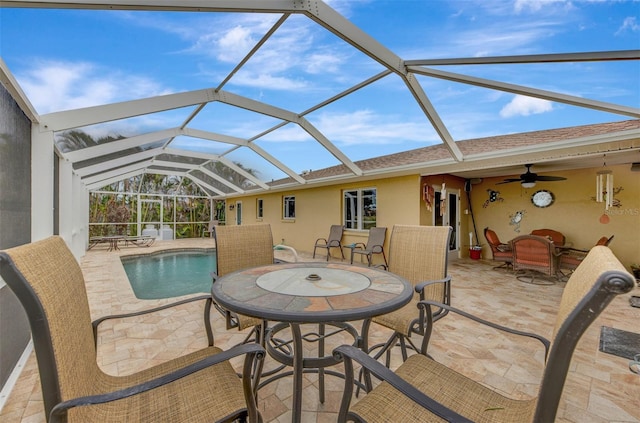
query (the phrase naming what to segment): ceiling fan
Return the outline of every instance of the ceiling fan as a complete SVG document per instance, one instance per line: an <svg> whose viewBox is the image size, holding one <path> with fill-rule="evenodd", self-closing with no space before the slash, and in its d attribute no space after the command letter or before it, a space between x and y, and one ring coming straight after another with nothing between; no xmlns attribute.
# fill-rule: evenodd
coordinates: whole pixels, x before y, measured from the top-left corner
<svg viewBox="0 0 640 423"><path fill-rule="evenodd" d="M526 164L527 171L518 178L508 178L501 182L496 184L502 184L514 182L521 182L522 187L526 188L530 188L534 187L537 181L560 181L568 179L564 177L554 176L544 176L538 175L530 170L532 164Z"/></svg>

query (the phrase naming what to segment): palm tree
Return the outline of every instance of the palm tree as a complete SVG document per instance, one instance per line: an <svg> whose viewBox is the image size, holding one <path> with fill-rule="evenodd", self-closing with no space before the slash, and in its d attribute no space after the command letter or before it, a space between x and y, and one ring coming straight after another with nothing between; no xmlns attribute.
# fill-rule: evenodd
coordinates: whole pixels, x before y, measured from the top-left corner
<svg viewBox="0 0 640 423"><path fill-rule="evenodd" d="M57 147L63 152L75 151L81 149L97 145L97 141L93 139L93 137L85 132L80 130L69 130L57 135L55 140Z"/></svg>
<svg viewBox="0 0 640 423"><path fill-rule="evenodd" d="M215 173L237 186L241 188L248 188L254 184L247 178L224 164L222 162L216 161L213 165L213 169ZM233 163L244 171L255 177L256 177L260 174L257 170L245 167L244 165L238 162Z"/></svg>

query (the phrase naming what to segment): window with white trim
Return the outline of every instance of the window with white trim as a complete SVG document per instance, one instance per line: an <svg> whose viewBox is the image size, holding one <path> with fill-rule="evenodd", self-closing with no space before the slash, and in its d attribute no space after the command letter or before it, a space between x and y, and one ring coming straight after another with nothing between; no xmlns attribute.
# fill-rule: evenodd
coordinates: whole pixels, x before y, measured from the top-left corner
<svg viewBox="0 0 640 423"><path fill-rule="evenodd" d="M295 217L295 196L284 196L283 199L283 218L286 219L294 219Z"/></svg>
<svg viewBox="0 0 640 423"><path fill-rule="evenodd" d="M260 198L256 200L256 217L260 219L264 217L263 214L263 199Z"/></svg>
<svg viewBox="0 0 640 423"><path fill-rule="evenodd" d="M376 188L365 188L363 189L347 190L343 191L343 206L344 214L343 219L345 228L350 229L367 230L376 226L377 201L376 200Z"/></svg>

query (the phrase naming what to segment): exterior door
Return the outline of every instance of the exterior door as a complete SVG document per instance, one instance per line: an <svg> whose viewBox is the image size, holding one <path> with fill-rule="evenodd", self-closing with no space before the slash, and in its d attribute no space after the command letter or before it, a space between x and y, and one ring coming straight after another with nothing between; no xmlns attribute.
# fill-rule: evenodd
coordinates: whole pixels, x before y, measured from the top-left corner
<svg viewBox="0 0 640 423"><path fill-rule="evenodd" d="M434 187L435 191L434 196L434 205L433 210L434 226L452 226L452 233L449 245L449 259L460 258L460 218L459 203L460 191L447 189L443 199L441 187Z"/></svg>

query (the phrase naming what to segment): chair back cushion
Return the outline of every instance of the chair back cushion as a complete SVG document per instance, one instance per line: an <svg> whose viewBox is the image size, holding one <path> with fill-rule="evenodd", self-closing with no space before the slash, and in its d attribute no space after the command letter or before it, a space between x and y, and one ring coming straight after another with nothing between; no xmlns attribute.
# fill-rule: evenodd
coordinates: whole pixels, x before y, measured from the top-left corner
<svg viewBox="0 0 640 423"><path fill-rule="evenodd" d="M555 265L554 244L545 237L532 235L522 235L513 239L511 242L513 250L513 262L514 270L521 270L526 269L537 270L552 275L555 273Z"/></svg>
<svg viewBox="0 0 640 423"><path fill-rule="evenodd" d="M390 272L395 273L403 277L414 285L422 281L442 279L447 276L447 265L449 240L451 235L451 228L447 226L428 226L394 225L390 241L388 263ZM435 284L425 289L425 298L442 302L445 295L445 289L444 284Z"/></svg>
<svg viewBox="0 0 640 423"><path fill-rule="evenodd" d="M536 229L531 232L531 235L533 235L545 237L549 237L555 245L561 246L565 244L565 237L562 233L555 230L549 229Z"/></svg>
<svg viewBox="0 0 640 423"><path fill-rule="evenodd" d="M492 230L487 227L484 230L484 234L489 244L492 255L493 260L510 263L512 262L512 248L510 244L501 243L496 233Z"/></svg>
<svg viewBox="0 0 640 423"><path fill-rule="evenodd" d="M535 421L554 421L555 415L573 353L578 341L584 332L613 299L616 295L628 292L635 287L634 278L625 269L607 246L595 246L589 252L586 257L571 275L563 291L555 323L551 346L541 385Z"/></svg>
<svg viewBox="0 0 640 423"><path fill-rule="evenodd" d="M339 245L340 242L343 234L344 228L342 225L332 225L330 229L330 233L328 238L327 241L327 245L334 243L334 245Z"/></svg>
<svg viewBox="0 0 640 423"><path fill-rule="evenodd" d="M500 243L500 241L496 233L492 230L488 228L485 228L484 233L485 237L490 245L492 250L497 249L497 247Z"/></svg>
<svg viewBox="0 0 640 423"><path fill-rule="evenodd" d="M273 246L273 242L270 224L253 224L250 225L214 226L214 235L216 246L217 275L222 276L246 268L264 265L272 264L274 259Z"/></svg>
<svg viewBox="0 0 640 423"><path fill-rule="evenodd" d="M369 235L366 246L366 250L371 251L374 246L383 246L385 241L387 228L385 227L374 227L369 229Z"/></svg>
<svg viewBox="0 0 640 423"><path fill-rule="evenodd" d="M96 387L103 374L98 368L89 307L85 284L81 270L74 256L60 237L56 236L0 252L0 274L15 294L25 309L30 323L41 380L46 413L51 406L61 400L98 393Z"/></svg>

